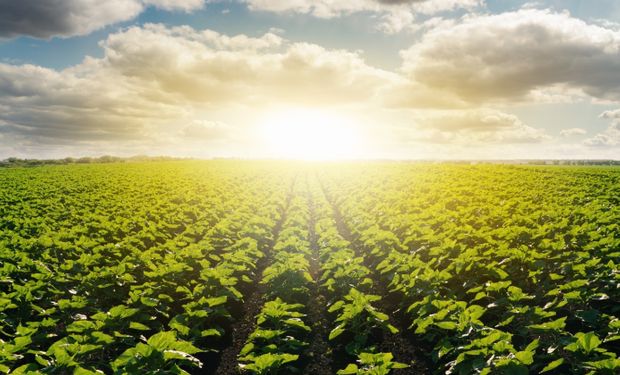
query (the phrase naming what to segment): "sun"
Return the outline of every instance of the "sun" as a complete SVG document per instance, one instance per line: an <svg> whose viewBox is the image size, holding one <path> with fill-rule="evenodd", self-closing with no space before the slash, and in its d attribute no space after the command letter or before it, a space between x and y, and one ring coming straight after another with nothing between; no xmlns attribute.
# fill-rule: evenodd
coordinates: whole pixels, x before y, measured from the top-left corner
<svg viewBox="0 0 620 375"><path fill-rule="evenodd" d="M260 126L261 136L266 149L267 156L271 158L280 158L306 160L326 160L351 159L359 157L361 149L361 135L355 127L354 121L344 115L324 110L300 108L291 108L269 112L262 120Z"/></svg>

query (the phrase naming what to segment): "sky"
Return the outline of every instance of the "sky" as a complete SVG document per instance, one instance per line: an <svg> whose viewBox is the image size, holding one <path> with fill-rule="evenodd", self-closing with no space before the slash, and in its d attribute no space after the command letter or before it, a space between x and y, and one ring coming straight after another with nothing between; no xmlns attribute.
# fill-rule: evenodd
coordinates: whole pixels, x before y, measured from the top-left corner
<svg viewBox="0 0 620 375"><path fill-rule="evenodd" d="M620 159L620 1L614 0L113 0L0 0L0 158L54 158L111 155L161 155L204 158L219 157L328 159Z"/></svg>

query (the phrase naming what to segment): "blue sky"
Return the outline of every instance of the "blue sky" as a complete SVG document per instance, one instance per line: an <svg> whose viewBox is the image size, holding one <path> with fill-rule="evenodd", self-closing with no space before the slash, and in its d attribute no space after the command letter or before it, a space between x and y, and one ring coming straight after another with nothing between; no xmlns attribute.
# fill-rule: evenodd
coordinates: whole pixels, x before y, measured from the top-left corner
<svg viewBox="0 0 620 375"><path fill-rule="evenodd" d="M616 1L416 0L395 5L379 0L312 1L246 0L242 1L162 0L115 0L102 5L83 0L49 0L57 5L45 8L37 1L0 2L0 75L0 157L54 157L111 154L128 155L140 153L186 156L412 158L620 158L620 62L620 3ZM303 142L296 134L308 134L314 126L317 142L311 155L291 154L289 145ZM284 136L271 133L269 121L287 123L276 127ZM320 139L342 137L327 150ZM324 125L306 124L295 116L311 117Z"/></svg>

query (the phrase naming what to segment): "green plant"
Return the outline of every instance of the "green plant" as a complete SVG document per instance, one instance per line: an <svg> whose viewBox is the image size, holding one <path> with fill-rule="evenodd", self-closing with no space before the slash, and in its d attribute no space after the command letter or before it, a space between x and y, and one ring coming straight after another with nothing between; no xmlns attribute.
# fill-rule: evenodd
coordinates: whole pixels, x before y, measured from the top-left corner
<svg viewBox="0 0 620 375"><path fill-rule="evenodd" d="M389 317L385 314L378 311L371 303L382 300L380 296L364 294L353 287L343 299L336 302L327 310L331 313L338 312L336 320L339 324L329 333L329 340L334 340L340 336L345 332L352 336L352 340L346 344L346 348L347 352L352 355L357 355L366 347L370 336L373 330L380 329L393 333L398 333L397 329L389 323Z"/></svg>
<svg viewBox="0 0 620 375"><path fill-rule="evenodd" d="M295 372L296 368L291 365L299 358L299 354L309 344L303 340L311 330L301 319L306 316L299 311L305 307L301 304L290 304L283 302L280 298L266 302L257 317L257 326L247 339L246 343L239 354L239 365L242 370L257 374L274 374L285 368L289 372Z"/></svg>
<svg viewBox="0 0 620 375"><path fill-rule="evenodd" d="M112 362L112 367L115 374L155 373L162 374L189 374L179 366L202 367L202 363L192 355L202 351L189 342L177 339L174 331L163 331L152 336L144 343L139 343L135 346L128 349Z"/></svg>
<svg viewBox="0 0 620 375"><path fill-rule="evenodd" d="M351 374L360 375L388 375L392 369L401 369L408 368L409 365L393 361L392 362L393 356L391 353L367 353L363 352L358 354L358 364L350 364L344 369L338 371L337 375L347 375Z"/></svg>
<svg viewBox="0 0 620 375"><path fill-rule="evenodd" d="M249 363L240 363L240 369L244 371L259 375L279 374L283 366L295 361L300 357L297 355L285 353L266 353L256 356L246 356L245 360ZM289 368L290 371L294 371L294 369Z"/></svg>

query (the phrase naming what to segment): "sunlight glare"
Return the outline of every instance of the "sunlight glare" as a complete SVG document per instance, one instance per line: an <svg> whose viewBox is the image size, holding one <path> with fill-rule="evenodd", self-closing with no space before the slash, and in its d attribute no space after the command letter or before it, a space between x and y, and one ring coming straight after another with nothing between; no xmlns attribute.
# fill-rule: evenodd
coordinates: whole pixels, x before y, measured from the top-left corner
<svg viewBox="0 0 620 375"><path fill-rule="evenodd" d="M287 109L272 112L265 117L261 126L263 140L268 149L268 157L293 159L310 160L352 159L358 157L361 149L359 131L355 129L352 121L343 115L321 110L303 109Z"/></svg>

